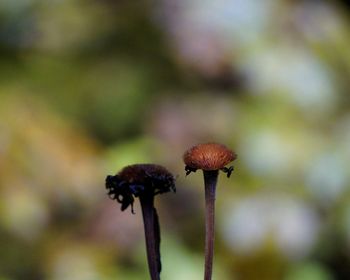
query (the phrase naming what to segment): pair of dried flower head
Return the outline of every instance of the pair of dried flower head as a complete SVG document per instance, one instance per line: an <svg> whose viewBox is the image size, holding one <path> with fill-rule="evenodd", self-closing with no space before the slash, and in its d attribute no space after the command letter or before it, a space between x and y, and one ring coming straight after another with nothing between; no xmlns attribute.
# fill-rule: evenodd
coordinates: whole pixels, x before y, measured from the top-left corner
<svg viewBox="0 0 350 280"><path fill-rule="evenodd" d="M153 203L155 195L165 193L171 191L175 192L175 178L167 169L159 165L153 164L135 164L126 167L114 176L110 175L106 177L106 187L111 198L117 200L121 205L122 212L130 206L132 213L134 213L133 204L136 196L140 199L144 223L147 253L148 263L151 279L154 280L160 279L161 264L160 259L160 232L157 212ZM185 165L186 176L199 169L203 170L205 187L206 215L205 267L205 280L211 279L212 269L214 234L215 193L218 174L219 170L225 172L229 178L233 170L232 166L228 168L225 166L237 158L235 153L223 145L215 143L207 143L194 146L185 152L183 158Z"/></svg>

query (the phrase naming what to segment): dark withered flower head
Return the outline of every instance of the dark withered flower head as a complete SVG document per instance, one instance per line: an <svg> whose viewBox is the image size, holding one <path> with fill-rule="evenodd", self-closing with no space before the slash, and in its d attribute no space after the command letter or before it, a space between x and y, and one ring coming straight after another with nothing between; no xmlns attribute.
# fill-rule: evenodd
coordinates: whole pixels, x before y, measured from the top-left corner
<svg viewBox="0 0 350 280"><path fill-rule="evenodd" d="M225 146L221 144L215 143L206 143L204 144L199 144L190 148L190 149L186 151L183 157L184 162L186 165L186 170L188 175L191 172L195 172L198 168L206 171L217 170L222 170L227 173L228 177L229 177L234 167L226 168L224 167L237 158L236 154Z"/></svg>
<svg viewBox="0 0 350 280"><path fill-rule="evenodd" d="M155 195L165 193L171 191L176 192L174 176L166 169L162 166L154 164L136 164L127 166L121 170L117 175L108 175L106 178L106 187L108 191L108 195L113 199L117 200L122 205L120 210L124 211L130 204L133 213L133 209L134 197L138 197L144 195Z"/></svg>

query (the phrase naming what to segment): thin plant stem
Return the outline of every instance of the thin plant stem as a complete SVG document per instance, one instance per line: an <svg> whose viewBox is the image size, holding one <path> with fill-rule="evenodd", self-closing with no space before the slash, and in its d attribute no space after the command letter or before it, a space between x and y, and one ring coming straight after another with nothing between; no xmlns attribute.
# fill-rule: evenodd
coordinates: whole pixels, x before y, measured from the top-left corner
<svg viewBox="0 0 350 280"><path fill-rule="evenodd" d="M143 216L145 237L147 256L149 271L152 280L160 280L161 263L160 260L160 231L159 227L158 216L155 208L154 207L154 195L145 195L140 196L140 200L142 211Z"/></svg>
<svg viewBox="0 0 350 280"><path fill-rule="evenodd" d="M212 280L212 274L213 256L214 250L215 228L215 198L216 188L218 176L218 170L211 171L207 171L203 170L204 177L205 189L205 228L206 232L205 237L205 269L204 280Z"/></svg>

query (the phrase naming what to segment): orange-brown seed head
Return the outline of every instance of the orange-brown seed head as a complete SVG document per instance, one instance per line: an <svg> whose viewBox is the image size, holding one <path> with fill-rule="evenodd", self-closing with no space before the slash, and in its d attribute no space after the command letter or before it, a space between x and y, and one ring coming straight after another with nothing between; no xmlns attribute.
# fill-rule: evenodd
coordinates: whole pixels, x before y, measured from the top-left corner
<svg viewBox="0 0 350 280"><path fill-rule="evenodd" d="M218 170L224 168L228 164L237 158L236 154L225 146L221 144L215 143L206 143L204 144L199 144L193 147L186 151L183 157L184 163L189 167L194 169L211 170Z"/></svg>

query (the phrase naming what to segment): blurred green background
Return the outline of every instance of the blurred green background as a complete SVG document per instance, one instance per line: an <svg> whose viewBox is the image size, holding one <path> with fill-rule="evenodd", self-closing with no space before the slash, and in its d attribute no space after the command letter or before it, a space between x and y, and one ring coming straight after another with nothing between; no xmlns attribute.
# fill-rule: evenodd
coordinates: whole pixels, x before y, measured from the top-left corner
<svg viewBox="0 0 350 280"><path fill-rule="evenodd" d="M214 279L273 280L327 280L350 279L350 176L348 170L350 163L350 9L347 1L227 0L206 1L192 0L127 1L97 0L0 0L0 280L77 280L148 279L140 207L136 205L136 215L120 211L120 206L106 196L104 178L128 164L150 162L161 164L177 175L177 193L158 196L156 200L162 231L162 280L202 279L204 242L204 195L200 171L185 178L182 153L197 142L218 141L235 150L239 156L232 178L220 176L218 189Z"/></svg>

